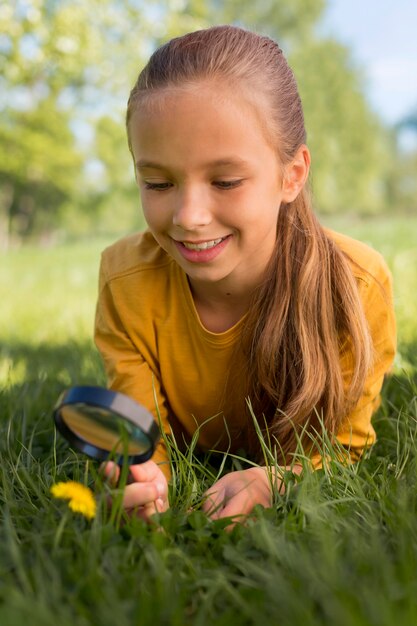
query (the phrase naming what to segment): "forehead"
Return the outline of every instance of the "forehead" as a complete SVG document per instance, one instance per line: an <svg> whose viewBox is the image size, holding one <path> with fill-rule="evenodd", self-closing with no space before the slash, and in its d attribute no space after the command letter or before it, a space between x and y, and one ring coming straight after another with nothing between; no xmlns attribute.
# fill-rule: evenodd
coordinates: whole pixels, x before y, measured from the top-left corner
<svg viewBox="0 0 417 626"><path fill-rule="evenodd" d="M188 150L190 158L196 158L200 155L209 156L212 161L226 160L231 155L245 159L249 154L259 158L267 151L275 149L265 135L265 130L260 120L260 114L248 99L245 93L233 91L229 86L199 83L182 87L165 89L145 96L138 104L130 117L128 130L132 150L136 159L152 161L160 152L175 160L175 154L184 156Z"/></svg>

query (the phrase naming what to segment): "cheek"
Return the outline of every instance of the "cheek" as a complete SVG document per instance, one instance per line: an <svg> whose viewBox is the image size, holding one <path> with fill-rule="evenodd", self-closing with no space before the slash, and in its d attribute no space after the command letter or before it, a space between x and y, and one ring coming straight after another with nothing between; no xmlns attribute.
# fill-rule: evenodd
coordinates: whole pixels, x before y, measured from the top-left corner
<svg viewBox="0 0 417 626"><path fill-rule="evenodd" d="M280 196L275 190L258 190L254 193L248 194L243 198L229 206L228 214L233 221L242 225L245 225L247 229L253 229L257 231L270 228L277 221L281 200Z"/></svg>
<svg viewBox="0 0 417 626"><path fill-rule="evenodd" d="M153 229L157 230L164 227L169 220L169 215L168 211L166 211L155 202L150 202L143 198L142 199L142 208L145 219L149 226Z"/></svg>
<svg viewBox="0 0 417 626"><path fill-rule="evenodd" d="M143 213L149 230L152 234L154 238L161 248L167 251L167 233L168 229L166 225L162 221L155 211L147 211L143 208Z"/></svg>

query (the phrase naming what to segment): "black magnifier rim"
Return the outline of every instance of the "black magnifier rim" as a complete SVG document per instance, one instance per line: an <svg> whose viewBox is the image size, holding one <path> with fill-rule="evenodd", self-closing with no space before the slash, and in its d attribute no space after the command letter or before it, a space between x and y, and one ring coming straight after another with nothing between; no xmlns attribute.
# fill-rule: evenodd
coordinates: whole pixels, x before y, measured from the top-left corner
<svg viewBox="0 0 417 626"><path fill-rule="evenodd" d="M61 413L62 408L66 406L81 403L111 412L140 428L144 434L149 439L150 445L149 450L140 454L126 456L119 454L114 455L114 460L119 466L126 462L130 465L142 463L150 459L153 454L160 435L159 429L152 415L147 409L124 394L101 387L93 386L75 386L64 391L59 398L54 408L54 419L57 429L67 440L73 446L85 454L99 461L105 461L109 459L111 452L90 443L81 438L66 425Z"/></svg>

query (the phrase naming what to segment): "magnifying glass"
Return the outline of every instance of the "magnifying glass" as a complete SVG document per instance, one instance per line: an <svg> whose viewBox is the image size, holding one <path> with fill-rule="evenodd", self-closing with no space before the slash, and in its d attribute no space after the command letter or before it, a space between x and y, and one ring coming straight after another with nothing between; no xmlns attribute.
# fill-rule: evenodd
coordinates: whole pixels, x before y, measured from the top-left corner
<svg viewBox="0 0 417 626"><path fill-rule="evenodd" d="M72 446L96 460L103 461L111 459L121 466L123 463L134 464L142 463L151 458L160 435L158 426L152 414L145 408L124 394L100 387L90 386L77 386L64 391L59 398L54 408L54 420L58 430Z"/></svg>

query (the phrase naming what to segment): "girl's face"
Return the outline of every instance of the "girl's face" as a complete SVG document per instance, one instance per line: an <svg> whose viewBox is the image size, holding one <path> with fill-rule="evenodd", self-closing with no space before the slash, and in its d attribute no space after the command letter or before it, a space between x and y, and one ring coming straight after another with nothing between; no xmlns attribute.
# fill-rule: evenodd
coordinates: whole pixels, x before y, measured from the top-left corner
<svg viewBox="0 0 417 626"><path fill-rule="evenodd" d="M150 229L158 243L186 272L193 286L218 283L235 292L257 285L274 249L278 211L282 202L291 200L282 183L282 173L276 152L265 138L264 131L253 108L238 94L201 84L196 87L168 91L156 101L134 113L129 125L129 131L144 214Z"/></svg>

